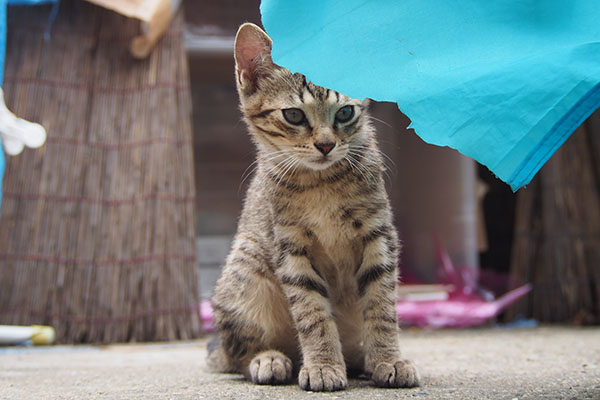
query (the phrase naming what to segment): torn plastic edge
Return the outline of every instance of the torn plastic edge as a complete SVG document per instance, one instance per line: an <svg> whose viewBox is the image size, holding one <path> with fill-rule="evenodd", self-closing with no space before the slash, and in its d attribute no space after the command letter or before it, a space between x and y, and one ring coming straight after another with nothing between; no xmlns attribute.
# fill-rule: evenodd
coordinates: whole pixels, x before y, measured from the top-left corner
<svg viewBox="0 0 600 400"><path fill-rule="evenodd" d="M542 167L557 150L586 119L594 112L600 108L600 82L591 89L558 121L555 124L542 141L547 143L554 141L553 145L545 152L534 151L528 158L523 161L507 181L514 193L520 188L529 183ZM524 171L530 171L525 174Z"/></svg>

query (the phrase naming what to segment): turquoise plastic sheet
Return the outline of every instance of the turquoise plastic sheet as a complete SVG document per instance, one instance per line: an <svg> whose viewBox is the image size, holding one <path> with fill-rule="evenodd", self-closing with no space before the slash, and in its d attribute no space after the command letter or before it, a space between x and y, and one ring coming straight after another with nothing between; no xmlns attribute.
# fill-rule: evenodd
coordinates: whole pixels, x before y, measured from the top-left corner
<svg viewBox="0 0 600 400"><path fill-rule="evenodd" d="M7 5L34 5L52 3L57 3L59 0L0 0L0 87L2 86L4 71L4 64L6 49L6 40L7 18L6 12L7 10ZM1 206L2 188L2 184L5 167L5 161L4 152L2 148L2 142L0 139L0 204Z"/></svg>
<svg viewBox="0 0 600 400"><path fill-rule="evenodd" d="M485 165L515 190L526 184L569 136L600 104L600 4L598 0L370 0L305 0L301 1L263 0L261 6L263 25L273 40L273 58L276 63L296 72L301 72L316 84L328 87L353 97L395 102L411 120L411 127L425 142L454 148Z"/></svg>

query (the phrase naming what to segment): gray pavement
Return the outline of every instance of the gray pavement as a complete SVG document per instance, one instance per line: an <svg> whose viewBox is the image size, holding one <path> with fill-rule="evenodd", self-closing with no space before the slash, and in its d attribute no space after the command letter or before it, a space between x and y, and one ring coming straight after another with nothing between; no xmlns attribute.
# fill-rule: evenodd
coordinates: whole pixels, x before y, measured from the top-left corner
<svg viewBox="0 0 600 400"><path fill-rule="evenodd" d="M545 327L532 329L485 329L434 331L406 330L401 334L405 356L414 360L420 368L424 383L422 387L411 389L380 389L372 387L368 380L351 380L348 391L329 393L306 393L294 385L273 387L248 384L239 375L213 374L205 370L206 339L184 343L119 345L98 347L86 346L58 346L43 348L0 348L0 399L261 399L468 399L600 399L600 328L584 328Z"/></svg>

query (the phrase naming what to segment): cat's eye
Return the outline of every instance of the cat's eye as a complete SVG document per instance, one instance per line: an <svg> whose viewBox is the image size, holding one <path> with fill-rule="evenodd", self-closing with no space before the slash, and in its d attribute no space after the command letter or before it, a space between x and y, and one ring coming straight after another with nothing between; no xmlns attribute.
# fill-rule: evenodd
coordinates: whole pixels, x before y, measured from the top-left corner
<svg viewBox="0 0 600 400"><path fill-rule="evenodd" d="M297 108L290 108L288 109L284 109L282 110L284 118L286 119L286 121L294 125L299 125L304 122L305 118L305 115L303 111Z"/></svg>
<svg viewBox="0 0 600 400"><path fill-rule="evenodd" d="M336 112L335 117L336 121L337 121L342 123L350 121L354 116L354 107L349 105L341 108Z"/></svg>
<svg viewBox="0 0 600 400"><path fill-rule="evenodd" d="M351 120L354 115L354 107L350 106L345 106L341 108L335 113L335 120L338 122L347 122Z"/></svg>

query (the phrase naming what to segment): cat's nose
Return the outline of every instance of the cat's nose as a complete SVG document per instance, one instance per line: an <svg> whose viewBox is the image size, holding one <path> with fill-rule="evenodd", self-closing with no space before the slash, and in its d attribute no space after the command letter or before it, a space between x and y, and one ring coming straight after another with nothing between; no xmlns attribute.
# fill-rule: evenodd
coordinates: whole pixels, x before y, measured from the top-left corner
<svg viewBox="0 0 600 400"><path fill-rule="evenodd" d="M326 155L331 152L331 150L335 147L335 143L327 142L329 143L314 143L314 146L324 155Z"/></svg>

